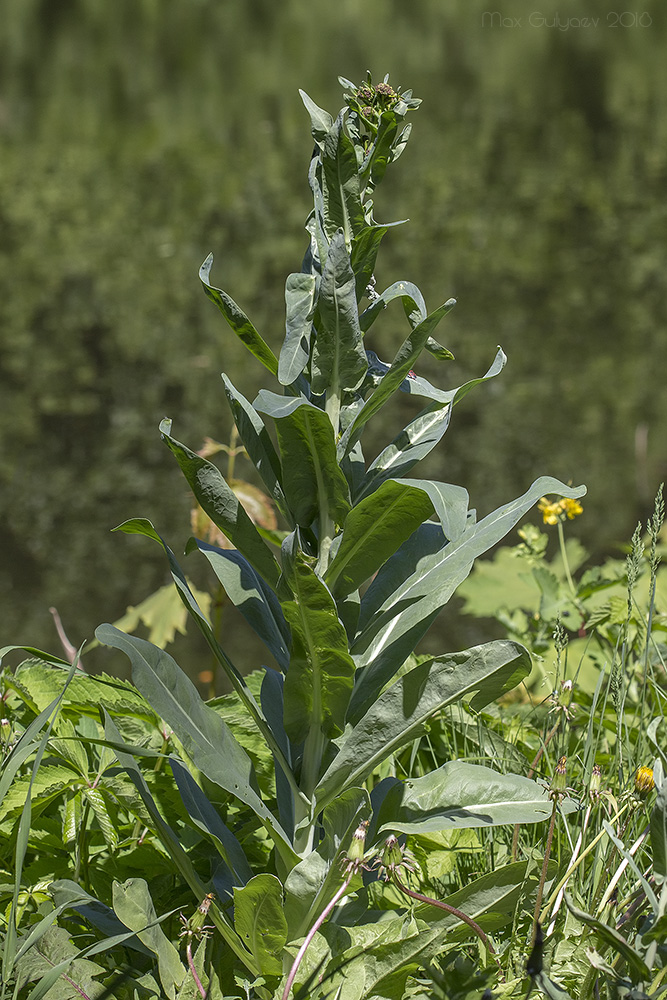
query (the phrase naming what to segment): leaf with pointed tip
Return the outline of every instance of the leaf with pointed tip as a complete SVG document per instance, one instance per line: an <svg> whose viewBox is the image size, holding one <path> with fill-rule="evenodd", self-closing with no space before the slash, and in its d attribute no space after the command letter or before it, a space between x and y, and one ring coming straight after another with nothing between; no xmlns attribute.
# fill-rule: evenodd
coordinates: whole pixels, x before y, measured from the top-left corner
<svg viewBox="0 0 667 1000"><path fill-rule="evenodd" d="M493 363L485 375L446 393L443 400L436 400L419 413L389 445L369 465L363 487L354 497L355 502L373 492L386 479L400 477L426 456L441 439L449 425L453 405L461 399L474 387L498 375L503 369L506 359L504 353L499 348Z"/></svg>
<svg viewBox="0 0 667 1000"><path fill-rule="evenodd" d="M280 575L280 568L273 555L259 534L253 522L245 511L236 495L226 482L217 467L170 436L171 422L163 419L159 429L167 445L175 456L198 502L207 515L241 552L270 585L275 588Z"/></svg>
<svg viewBox="0 0 667 1000"><path fill-rule="evenodd" d="M159 925L157 916L147 883L143 878L131 878L122 884L113 882L113 908L119 920L131 930L136 932L141 942L157 956L160 980L167 996L174 1000L177 988L181 985L186 973L177 950Z"/></svg>
<svg viewBox="0 0 667 1000"><path fill-rule="evenodd" d="M241 440L252 462L259 473L271 496L283 515L287 516L287 507L282 486L282 472L279 458L269 434L261 418L250 403L233 385L230 379L222 372L222 378L228 402Z"/></svg>
<svg viewBox="0 0 667 1000"><path fill-rule="evenodd" d="M378 821L378 830L418 834L447 829L483 827L541 822L549 819L553 806L546 788L531 779L512 774L503 774L487 767L456 760L447 763L422 777L398 783L392 787L381 805Z"/></svg>
<svg viewBox="0 0 667 1000"><path fill-rule="evenodd" d="M283 910L282 885L273 874L263 873L254 877L241 889L234 888L234 922L237 933L254 958L262 974L267 975L281 975L283 970L281 953L287 939L287 924Z"/></svg>
<svg viewBox="0 0 667 1000"><path fill-rule="evenodd" d="M375 320L391 301L398 298L402 300L405 311L409 318L413 329L427 317L427 310L424 298L419 288L412 282L400 280L387 287L363 312L360 316L360 326L365 333Z"/></svg>
<svg viewBox="0 0 667 1000"><path fill-rule="evenodd" d="M162 718L171 726L192 762L211 780L252 809L263 824L283 858L292 863L294 855L286 835L260 797L251 760L237 741L220 715L202 701L195 687L169 654L136 637L128 636L106 623L98 627L95 634L101 643L121 649L132 662L132 680Z"/></svg>
<svg viewBox="0 0 667 1000"><path fill-rule="evenodd" d="M331 240L339 228L343 230L345 242L350 245L353 237L364 228L366 224L360 193L360 182L357 158L354 146L344 128L344 119L345 109L339 114L324 138L321 148L322 168L322 186L324 202L324 226L327 237Z"/></svg>
<svg viewBox="0 0 667 1000"><path fill-rule="evenodd" d="M354 274L352 270L343 232L339 228L332 239L321 279L315 320L317 334L313 350L311 373L312 392L316 394L333 391L339 395L343 391L356 389L362 382L368 367L358 315Z"/></svg>
<svg viewBox="0 0 667 1000"><path fill-rule="evenodd" d="M316 788L317 808L322 808L348 784L358 785L384 760L418 735L429 718L445 707L477 692L472 702L477 711L516 686L531 670L530 656L525 648L508 640L498 640L474 647L463 652L448 654L423 662L405 674L378 697L355 727L348 731L339 751Z"/></svg>
<svg viewBox="0 0 667 1000"><path fill-rule="evenodd" d="M639 979L646 982L653 978L641 954L615 929L575 906L568 893L565 893L565 901L569 910L575 918L590 927L604 944L611 947L615 953L619 953L631 968Z"/></svg>
<svg viewBox="0 0 667 1000"><path fill-rule="evenodd" d="M300 89L299 93L304 104L311 118L311 128L314 139L320 146L333 125L333 118L327 111L317 106L312 100L304 91Z"/></svg>
<svg viewBox="0 0 667 1000"><path fill-rule="evenodd" d="M389 227L384 224L364 227L353 239L350 258L352 270L355 276L355 283L357 302L361 299L365 293L373 275L380 244Z"/></svg>
<svg viewBox="0 0 667 1000"><path fill-rule="evenodd" d="M476 558L497 543L543 495L551 493L577 499L586 493L585 487L570 487L551 477L541 477L519 498L489 514L478 523L470 523L455 541L447 543L439 526L424 524L383 566L362 598L358 633L351 647L357 666L362 669L350 705L350 720L358 720L398 668L460 584L468 575Z"/></svg>
<svg viewBox="0 0 667 1000"><path fill-rule="evenodd" d="M345 716L354 680L354 664L349 654L346 634L337 614L335 603L328 589L307 563L303 555L298 552L288 577L288 582L294 594L294 600L283 602L283 610L292 632L292 643L289 667L284 684L284 723L287 734L294 743L300 743L315 728L330 737L343 733Z"/></svg>
<svg viewBox="0 0 667 1000"><path fill-rule="evenodd" d="M456 303L455 299L450 299L422 321L405 340L399 349L389 369L364 405L346 433L344 447L342 440L338 450L347 450L357 439L366 423L387 401L402 384L422 351L431 332Z"/></svg>
<svg viewBox="0 0 667 1000"><path fill-rule="evenodd" d="M355 506L348 514L344 524L342 537L335 556L329 564L324 580L337 598L347 595L359 588L363 582L370 578L423 521L433 514L433 505L427 494L414 486L392 480L388 480L372 495Z"/></svg>
<svg viewBox="0 0 667 1000"><path fill-rule="evenodd" d="M235 333L248 349L272 374L276 375L278 370L278 362L273 352L255 328L247 316L236 303L226 292L211 285L209 279L210 271L214 260L212 252L205 260L200 269L199 276L207 296L216 304Z"/></svg>
<svg viewBox="0 0 667 1000"><path fill-rule="evenodd" d="M185 551L197 548L208 560L229 599L238 609L275 658L281 669L286 670L289 660L288 650L290 639L289 630L276 595L238 550L224 550L192 538Z"/></svg>
<svg viewBox="0 0 667 1000"><path fill-rule="evenodd" d="M286 335L279 355L278 372L278 381L286 386L294 382L303 371L309 361L311 329L317 281L315 273L293 273L288 276L285 287L286 317Z"/></svg>
<svg viewBox="0 0 667 1000"><path fill-rule="evenodd" d="M337 461L333 427L326 413L303 398L283 397L262 389L255 402L255 407L275 419L283 467L289 471L284 484L286 499L295 522L305 528L313 523L323 511L327 511L335 524L341 524L349 509L349 497L347 483Z"/></svg>

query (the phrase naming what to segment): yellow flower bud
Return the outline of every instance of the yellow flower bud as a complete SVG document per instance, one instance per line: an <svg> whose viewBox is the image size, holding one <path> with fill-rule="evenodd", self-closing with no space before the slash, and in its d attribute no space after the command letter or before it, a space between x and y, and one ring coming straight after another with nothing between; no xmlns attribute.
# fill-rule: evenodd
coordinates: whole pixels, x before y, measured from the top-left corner
<svg viewBox="0 0 667 1000"><path fill-rule="evenodd" d="M638 768L635 774L634 783L635 792L642 798L646 798L654 788L655 786L652 768L645 766Z"/></svg>

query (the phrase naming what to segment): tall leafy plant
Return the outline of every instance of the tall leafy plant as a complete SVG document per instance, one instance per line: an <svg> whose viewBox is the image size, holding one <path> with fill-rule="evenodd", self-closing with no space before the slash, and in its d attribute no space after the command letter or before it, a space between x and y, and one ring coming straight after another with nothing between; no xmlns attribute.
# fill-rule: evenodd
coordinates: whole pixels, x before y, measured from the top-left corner
<svg viewBox="0 0 667 1000"><path fill-rule="evenodd" d="M412 370L424 350L445 363L452 355L433 335L455 303L451 298L430 313L416 284L403 280L377 293L374 272L381 243L391 225L375 221L374 190L405 148L412 127L404 120L421 102L371 78L359 87L343 79L346 106L334 118L302 93L315 144L308 175L314 205L306 224L309 240L301 269L286 278L286 335L278 357L230 295L210 283L211 256L199 271L205 292L249 351L278 381L250 402L225 373L222 385L241 440L285 524L281 535L257 528L216 466L174 437L170 419L159 428L199 504L235 548L220 548L193 538L187 548L205 556L229 598L269 650L279 669L266 668L259 693L228 656L198 603L173 552L147 519L130 519L119 530L148 536L163 546L178 591L275 763L275 788L269 795L260 789L252 759L216 707L206 704L170 655L146 641L102 624L96 637L128 655L136 687L173 732L179 752L169 757L175 781L191 822L219 858L209 878L195 870L156 808L133 757L141 750L126 746L109 715L105 736L139 791L158 836L196 897L215 892L208 915L240 965L273 988L287 973L299 943L340 893L342 860L358 826L369 820L369 846L391 834L420 834L449 829L548 820L552 809L546 790L530 779L455 760L406 782L382 771L382 764L421 733L430 717L455 701L479 710L512 688L530 671L528 652L509 639L435 656L415 656L415 648L480 555L496 544L545 493L576 499L586 491L541 477L522 496L478 520L462 486L410 477L412 470L443 438L455 406L472 388L500 374L506 358L500 349L485 375L454 389L440 389ZM400 995L408 973L437 952L448 929L458 941L473 932L452 914L467 910L476 920L492 909L510 916L525 885L526 864L513 864L462 890L446 914L424 905L410 924L398 912L377 923L358 874L346 882L360 904L348 909L346 933L326 923L314 937L300 974L306 977L315 969L342 995ZM369 461L364 454L364 429L399 392L420 396L426 405ZM377 345L384 311L401 305L406 314L406 336L392 360L384 361L366 345L371 328ZM229 815L241 818L272 851L262 854L261 871ZM212 801L221 797L230 804L226 824Z"/></svg>

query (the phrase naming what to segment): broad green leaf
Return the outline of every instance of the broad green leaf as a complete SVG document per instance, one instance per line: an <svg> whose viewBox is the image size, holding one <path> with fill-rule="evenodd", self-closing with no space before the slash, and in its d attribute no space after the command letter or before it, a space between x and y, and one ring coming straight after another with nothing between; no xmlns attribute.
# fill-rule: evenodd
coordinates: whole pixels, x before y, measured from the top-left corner
<svg viewBox="0 0 667 1000"><path fill-rule="evenodd" d="M188 545L186 552L196 547L208 560L229 599L238 609L275 658L281 669L285 670L289 661L288 649L290 640L290 633L278 600L273 591L238 550L224 550L193 539Z"/></svg>
<svg viewBox="0 0 667 1000"><path fill-rule="evenodd" d="M162 547L168 559L173 581L182 599L201 631L212 652L223 668L230 683L240 698L275 757L296 795L298 791L292 771L272 733L245 679L227 656L216 639L210 624L202 613L188 585L182 570L170 549L148 520L137 518L126 522L115 529L130 533L142 534L158 542Z"/></svg>
<svg viewBox="0 0 667 1000"><path fill-rule="evenodd" d="M234 920L237 933L253 956L260 970L263 975L281 975L283 971L281 953L287 939L287 924L283 910L282 887L280 881L273 875L267 873L255 876L241 889L234 888Z"/></svg>
<svg viewBox="0 0 667 1000"><path fill-rule="evenodd" d="M199 275L206 294L218 307L234 332L249 350L273 375L277 375L278 367L278 362L273 352L238 305L226 292L211 285L209 279L210 271L214 260L212 252L206 259L200 268Z"/></svg>
<svg viewBox="0 0 667 1000"><path fill-rule="evenodd" d="M311 376L312 392L318 395L331 392L340 397L341 392L358 388L365 376L368 366L359 319L355 287L355 280L343 232L337 229L331 241L320 284L315 321L317 333L312 355Z"/></svg>
<svg viewBox="0 0 667 1000"><path fill-rule="evenodd" d="M272 498L283 515L289 519L282 483L282 472L279 458L269 434L261 418L250 403L233 385L229 378L222 372L222 378L228 402L241 440L253 464L260 475Z"/></svg>
<svg viewBox="0 0 667 1000"><path fill-rule="evenodd" d="M304 91L300 89L299 93L304 104L311 118L311 128L314 139L320 146L333 125L333 118L327 111L317 106L312 100Z"/></svg>
<svg viewBox="0 0 667 1000"><path fill-rule="evenodd" d="M389 369L364 405L346 433L345 451L355 442L368 421L387 401L405 380L423 349L431 333L440 321L456 304L456 299L449 299L414 328L399 349Z"/></svg>
<svg viewBox="0 0 667 1000"><path fill-rule="evenodd" d="M357 158L353 143L344 131L344 111L341 111L324 138L321 148L322 168L322 185L324 204L324 226L327 237L331 240L340 228L343 232L346 245L350 246L353 236L362 230L366 224L360 194L360 183Z"/></svg>
<svg viewBox="0 0 667 1000"><path fill-rule="evenodd" d="M522 646L507 640L498 640L458 653L449 654L421 663L405 674L378 698L356 726L347 733L338 753L316 788L316 798L320 809L349 784L356 785L365 779L380 763L418 735L429 718L446 706L478 692L472 702L477 710L513 688L531 671L530 655Z"/></svg>
<svg viewBox="0 0 667 1000"><path fill-rule="evenodd" d="M292 632L292 644L289 667L284 684L284 720L286 733L295 744L301 742L314 727L326 736L332 737L343 732L345 716L354 680L354 664L349 654L346 633L338 617L335 603L328 589L306 562L302 554L298 554L288 578L295 599L283 603L283 610Z"/></svg>
<svg viewBox="0 0 667 1000"><path fill-rule="evenodd" d="M212 781L249 806L261 821L284 859L292 863L293 851L283 830L262 801L256 789L256 781L250 759L238 743L221 717L203 702L195 687L169 654L136 637L125 635L109 625L100 625L95 633L99 640L124 652L131 660L133 681L159 714L172 728L192 762Z"/></svg>
<svg viewBox="0 0 667 1000"><path fill-rule="evenodd" d="M53 897L58 911L71 908L88 922L101 931L104 936L108 938L126 932L127 928L120 922L111 908L84 890L75 881L68 879L60 879L51 883L49 890ZM143 954L150 957L152 952L134 936L125 942L126 946Z"/></svg>
<svg viewBox="0 0 667 1000"><path fill-rule="evenodd" d="M286 315L286 336L279 355L278 380L281 384L287 386L294 382L303 371L309 360L311 330L317 279L315 274L301 273L290 274L287 279L285 289Z"/></svg>
<svg viewBox="0 0 667 1000"><path fill-rule="evenodd" d="M355 284L357 301L360 301L372 279L380 244L389 227L385 225L381 226L366 226L353 238L350 258L351 266L355 276Z"/></svg>
<svg viewBox="0 0 667 1000"><path fill-rule="evenodd" d="M455 541L445 544L444 534L439 544L437 531L427 524L417 532L384 564L362 599L358 634L350 648L358 667L365 668L355 688L350 711L352 721L358 719L426 631L435 617L470 571L475 559L501 540L540 497L551 492L564 497L579 498L586 492L585 487L570 487L551 477L542 477L535 482L523 496L489 514L478 523L471 523Z"/></svg>
<svg viewBox="0 0 667 1000"><path fill-rule="evenodd" d="M326 413L303 398L282 397L262 389L255 402L256 407L274 418L280 447L283 468L289 470L284 485L288 505L297 524L306 527L313 523L322 513L328 513L335 523L342 523L350 507L347 483L337 461L333 427Z"/></svg>
<svg viewBox="0 0 667 1000"><path fill-rule="evenodd" d="M412 329L427 317L427 310L424 298L419 288L410 281L401 280L395 282L383 291L363 312L360 316L360 324L363 331L367 332L374 321L386 308L389 302L401 298L406 313L410 318L414 318L416 322L411 322Z"/></svg>
<svg viewBox="0 0 667 1000"><path fill-rule="evenodd" d="M101 999L109 994L104 984L95 979L108 973L103 966L82 957L80 951L71 940L69 932L62 927L52 926L45 931L38 943L29 949L17 963L16 985L20 996L25 997L28 983L37 982L37 986L29 996L48 996L49 1000L70 1000L74 997L85 997L89 1000Z"/></svg>
<svg viewBox="0 0 667 1000"><path fill-rule="evenodd" d="M652 979L651 973L642 956L615 928L611 927L589 914L575 906L567 893L565 893L565 901L569 910L575 917L594 931L599 939L616 953L620 954L636 976L642 981L646 983Z"/></svg>
<svg viewBox="0 0 667 1000"><path fill-rule="evenodd" d="M364 164L364 175L369 177L373 187L380 183L389 164L393 159L393 147L397 134L400 119L393 110L387 110L382 112L376 136L373 145L371 155Z"/></svg>
<svg viewBox="0 0 667 1000"><path fill-rule="evenodd" d="M106 844L111 851L117 850L118 842L118 834L113 822L109 814L105 797L102 791L99 787L87 787L83 789L83 796L90 806L101 830Z"/></svg>
<svg viewBox="0 0 667 1000"><path fill-rule="evenodd" d="M304 935L340 887L343 877L343 858L361 821L370 818L371 810L368 792L362 788L347 787L327 806L323 816L324 835L317 848L305 857L289 874L285 883L285 912L289 927L290 940L297 939Z"/></svg>
<svg viewBox="0 0 667 1000"><path fill-rule="evenodd" d="M346 595L358 589L362 583L371 577L424 520L433 514L433 505L425 491L411 485L389 479L371 496L359 502L347 515L341 540L335 556L330 563L325 576L325 581L336 597Z"/></svg>
<svg viewBox="0 0 667 1000"><path fill-rule="evenodd" d="M452 761L421 777L397 783L389 792L382 804L378 821L379 830L408 833L418 833L453 828L483 827L541 822L549 819L552 812L552 803L545 788L531 779L518 775L498 773L490 768L461 761Z"/></svg>
<svg viewBox="0 0 667 1000"><path fill-rule="evenodd" d="M57 764L43 764L35 774L28 773L14 780L2 799L2 810L0 816L0 830L8 834L25 805L27 796L30 791L33 806L46 804L56 798L60 797L63 791L71 787L78 789L82 783L81 778L75 774L71 768Z"/></svg>
<svg viewBox="0 0 667 1000"><path fill-rule="evenodd" d="M236 495L225 481L217 467L170 436L171 422L166 420L161 423L160 428L164 440L176 458L199 504L210 518L251 563L270 585L275 586L280 574L280 569L273 555L261 537L252 521L243 508Z"/></svg>
<svg viewBox="0 0 667 1000"><path fill-rule="evenodd" d="M174 998L177 989L185 977L186 972L180 960L178 952L157 922L157 916L147 883L143 878L132 878L122 884L113 882L113 908L120 921L127 927L136 932L141 942L157 956L160 980L168 997Z"/></svg>
<svg viewBox="0 0 667 1000"><path fill-rule="evenodd" d="M170 765L185 808L196 826L205 831L213 840L234 879L233 884L242 886L252 878L252 871L238 841L221 819L217 810L208 799L188 770L180 761L170 757Z"/></svg>

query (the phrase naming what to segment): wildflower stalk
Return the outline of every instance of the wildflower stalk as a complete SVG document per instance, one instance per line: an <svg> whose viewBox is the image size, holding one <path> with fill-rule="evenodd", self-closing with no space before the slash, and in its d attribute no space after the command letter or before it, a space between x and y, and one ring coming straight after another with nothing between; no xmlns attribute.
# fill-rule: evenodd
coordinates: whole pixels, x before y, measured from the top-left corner
<svg viewBox="0 0 667 1000"><path fill-rule="evenodd" d="M461 910L444 902L410 889L401 881L395 870L391 875L392 881L401 892L418 901L432 905L445 911L455 916L470 927L479 938L484 946L493 958L499 969L503 980L504 976L501 964L491 943L485 933L476 921Z"/></svg>
<svg viewBox="0 0 667 1000"><path fill-rule="evenodd" d="M551 849L554 831L558 805L558 795L554 795L552 811L545 850L544 858L537 894L533 920L533 935L531 941L531 946L534 944L537 927L540 922L540 913Z"/></svg>
<svg viewBox="0 0 667 1000"><path fill-rule="evenodd" d="M318 930L332 911L336 905L346 892L350 884L355 873L354 868L348 875L332 899L319 916L308 933L296 956L289 973L282 996L282 1000L288 1000L289 995L297 972L308 948Z"/></svg>
<svg viewBox="0 0 667 1000"><path fill-rule="evenodd" d="M191 939L189 939L186 946L186 954L189 968L198 991L203 1000L206 1000L207 991L203 986L195 968L192 954L191 943Z"/></svg>
<svg viewBox="0 0 667 1000"><path fill-rule="evenodd" d="M532 778L541 758L550 742L557 733L561 722L560 717L558 720L547 734L542 744L536 754L527 773L527 778ZM516 824L514 828L511 851L512 861L516 861L518 853L518 846L521 824Z"/></svg>
<svg viewBox="0 0 667 1000"><path fill-rule="evenodd" d="M563 524L561 520L559 520L557 526L561 556L566 577L572 596L576 598L576 590L570 570L565 544L565 539L564 535Z"/></svg>

